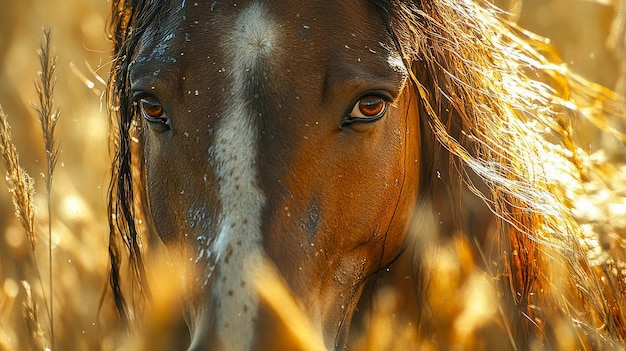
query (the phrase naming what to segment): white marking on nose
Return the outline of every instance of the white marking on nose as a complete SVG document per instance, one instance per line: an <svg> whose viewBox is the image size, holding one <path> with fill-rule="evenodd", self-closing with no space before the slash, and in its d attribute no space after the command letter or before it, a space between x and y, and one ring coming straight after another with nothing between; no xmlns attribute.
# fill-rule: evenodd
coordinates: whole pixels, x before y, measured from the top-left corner
<svg viewBox="0 0 626 351"><path fill-rule="evenodd" d="M246 350L250 349L254 332L254 323L258 310L258 296L254 288L255 275L261 272L265 264L262 245L261 216L265 198L258 185L256 161L258 137L254 120L258 116L250 102L250 77L257 71L259 61L268 57L275 43L272 23L264 7L258 2L243 10L237 19L235 30L222 48L230 55L231 68L227 71L233 83L229 105L216 131L214 155L222 212L220 230L212 249L219 258L213 291L216 307L217 332L224 350Z"/></svg>

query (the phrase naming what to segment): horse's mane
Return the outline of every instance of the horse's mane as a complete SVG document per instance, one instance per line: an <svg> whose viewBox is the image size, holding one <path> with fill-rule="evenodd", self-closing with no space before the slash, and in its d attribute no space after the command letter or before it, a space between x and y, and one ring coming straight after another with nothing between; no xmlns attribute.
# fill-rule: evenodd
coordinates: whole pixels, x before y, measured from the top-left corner
<svg viewBox="0 0 626 351"><path fill-rule="evenodd" d="M141 166L141 149L132 143L138 132L135 123L135 108L130 100L130 88L128 70L143 34L147 27L159 20L158 15L169 9L169 1L119 0L113 0L111 17L107 28L114 45L114 55L107 93L112 123L111 144L114 154L111 181L109 188L108 216L110 232L109 247L110 265L109 282L112 289L114 302L124 325L132 324L135 318L132 307L138 303L142 305L150 296L142 253L142 243L137 224L142 217L143 190L138 184L141 179L138 170ZM129 289L133 292L131 308L129 308L123 293L120 271L123 261L120 251L121 247L120 240L129 252L129 265L131 276Z"/></svg>
<svg viewBox="0 0 626 351"><path fill-rule="evenodd" d="M466 0L409 1L391 0L387 5L390 16L390 26L398 42L405 61L412 69L411 80L421 99L423 116L439 144L446 150L451 163L450 167L469 189L482 198L496 216L504 254L504 275L509 281L512 298L529 325L535 325L548 343L557 323L566 319L581 330L595 346L626 340L625 319L620 307L626 297L624 264L616 258L624 257L626 242L618 234L622 223L607 227L609 219L623 213L623 197L613 200L617 207L604 202L588 191L611 193L621 180L594 156L579 146L573 126L575 120L590 120L599 130L623 140L623 136L608 125L606 115L623 116L625 106L619 103L620 97L605 89L590 83L547 58L550 48L538 38L506 21L506 15L486 3ZM477 175L488 189L487 194L478 190L470 174ZM594 217L588 212L593 207Z"/></svg>
<svg viewBox="0 0 626 351"><path fill-rule="evenodd" d="M412 86L420 98L424 121L429 127L426 132L437 141L451 162L451 172L487 204L496 216L505 254L504 275L511 287L510 296L530 324L535 324L549 336L552 316L565 319L588 334L589 342L606 345L626 339L626 318L619 309L625 298L623 265L617 258L623 256L625 246L618 228L602 226L616 208L610 206L594 207L599 214L589 219L582 205L595 203L586 193L591 189L612 191L615 180L594 155L580 147L572 126L573 120L590 121L601 130L621 138L621 134L611 129L603 116L624 114L617 96L584 80L550 59L551 51L545 43L507 21L505 15L482 1L458 0L372 0L383 10L390 31L411 73ZM159 19L158 15L169 8L169 1L113 0L109 27L116 48L109 86L109 98L115 130L112 136L115 157L109 196L110 243L109 252L111 258L110 283L118 310L125 321L132 315L122 293L120 275L122 242L130 254L130 267L139 301L149 295L136 220L141 211L137 204L142 190L133 167L141 163L131 140L134 135L134 107L129 101L128 68L145 28ZM472 173L489 188L485 193L474 186Z"/></svg>

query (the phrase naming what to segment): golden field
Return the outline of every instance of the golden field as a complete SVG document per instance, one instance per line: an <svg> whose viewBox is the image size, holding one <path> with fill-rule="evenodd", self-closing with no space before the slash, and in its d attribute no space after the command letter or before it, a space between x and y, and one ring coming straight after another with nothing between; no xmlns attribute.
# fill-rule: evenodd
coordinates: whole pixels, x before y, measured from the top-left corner
<svg viewBox="0 0 626 351"><path fill-rule="evenodd" d="M110 4L104 0L79 1L71 0L4 0L0 15L0 105L7 116L13 140L21 165L34 180L34 197L35 217L34 238L29 238L16 216L11 194L5 183L0 183L0 351L52 349L49 307L52 300L54 323L54 350L109 350L128 347L127 337L117 331L117 320L107 287L108 253L108 231L106 201L111 160L108 137L109 121L103 93L109 69L111 43L107 40L105 29ZM497 3L513 8L513 16L525 28L552 39L564 62L586 78L626 95L626 52L612 49L606 43L616 22L626 26L626 14L616 14L617 1L535 0L518 1L502 0ZM30 105L38 100L34 84L40 69L37 50L42 39L44 26L52 30L52 51L57 57L54 105L62 108L56 129L60 152L53 179L50 197L52 216L48 218L45 178L49 177L42 133L35 111ZM393 348L394 335L403 331L391 330L383 312L372 323L374 332L353 345L353 349L373 350ZM448 271L460 274L472 272L460 268L464 263L464 243L456 243ZM176 297L170 292L157 297L157 313L171 314L170 309L177 309ZM410 341L412 336L406 331L398 340ZM50 276L49 251L51 247L52 276ZM473 300L473 294L458 297ZM386 309L385 301L380 301L381 309ZM178 322L172 322L171 328L179 327ZM442 281L441 286L456 284ZM166 327L158 324L155 331ZM47 236L51 225L51 241Z"/></svg>

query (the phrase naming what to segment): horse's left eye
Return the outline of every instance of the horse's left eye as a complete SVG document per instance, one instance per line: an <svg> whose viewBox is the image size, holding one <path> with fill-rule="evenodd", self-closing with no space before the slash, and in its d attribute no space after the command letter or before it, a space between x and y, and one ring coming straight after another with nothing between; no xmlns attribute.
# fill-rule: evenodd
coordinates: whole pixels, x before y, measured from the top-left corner
<svg viewBox="0 0 626 351"><path fill-rule="evenodd" d="M358 100L347 117L347 122L355 122L359 121L364 122L371 122L380 119L385 113L389 103L382 97L374 95L369 95L363 97Z"/></svg>

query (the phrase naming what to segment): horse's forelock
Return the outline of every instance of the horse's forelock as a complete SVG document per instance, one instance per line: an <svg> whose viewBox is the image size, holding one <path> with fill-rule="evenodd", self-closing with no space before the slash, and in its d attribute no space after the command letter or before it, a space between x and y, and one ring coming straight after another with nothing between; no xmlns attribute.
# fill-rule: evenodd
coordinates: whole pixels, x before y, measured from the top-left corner
<svg viewBox="0 0 626 351"><path fill-rule="evenodd" d="M111 143L114 154L111 182L109 187L108 214L110 233L109 245L110 267L109 280L118 312L124 324L132 321L132 309L128 305L121 286L120 271L122 260L120 252L123 243L129 253L129 263L132 274L132 285L137 285L140 301L150 296L140 246L140 239L136 224L136 191L138 187L137 181L142 180L133 173L134 156L138 156L132 147L134 107L130 100L130 91L128 70L142 37L148 26L152 25L169 5L171 1L115 0L112 4L112 11L108 26L109 35L114 45L114 60L111 69L107 92L112 124ZM130 306L134 306L136 301L132 301Z"/></svg>

